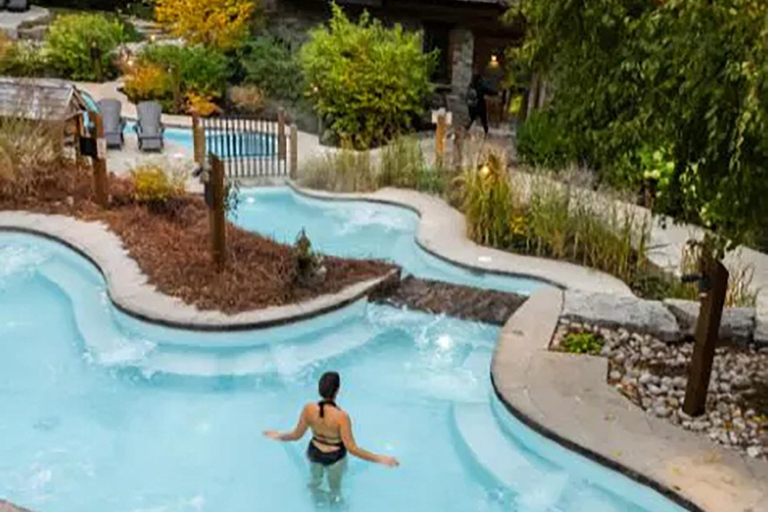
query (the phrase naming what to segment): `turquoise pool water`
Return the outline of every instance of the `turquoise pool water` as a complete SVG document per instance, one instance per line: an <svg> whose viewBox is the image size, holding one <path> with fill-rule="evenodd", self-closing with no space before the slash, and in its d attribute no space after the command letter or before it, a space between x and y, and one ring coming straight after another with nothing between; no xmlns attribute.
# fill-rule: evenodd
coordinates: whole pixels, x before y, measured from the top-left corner
<svg viewBox="0 0 768 512"><path fill-rule="evenodd" d="M58 244L27 235L0 233L0 460L0 497L41 512L238 512L249 510L296 512L323 510L426 512L662 512L682 510L654 492L562 448L520 425L492 399L488 367L499 330L490 326L361 303L319 319L268 331L232 334L192 333L144 324L116 313L107 299L102 278L83 258ZM356 437L362 446L399 457L403 467L392 470L351 459L344 485L344 502L331 504L311 496L306 488L308 472L303 456L307 440L287 446L261 437L264 428L290 428L303 404L315 397L316 378L331 367L341 372L343 383L339 403L353 415Z"/></svg>
<svg viewBox="0 0 768 512"><path fill-rule="evenodd" d="M277 144L274 136L269 134L262 134L260 135L254 135L250 142L250 145L247 152L244 147L239 150L239 154L246 156L272 156L276 154L277 150ZM170 126L166 126L164 133L165 143L172 143L181 146L190 151L194 150L194 145L191 129ZM209 152L222 153L219 151L213 151L217 148L216 144L222 144L225 142L214 140L218 136L209 134L206 139L206 146ZM134 122L127 122L124 133L130 134L134 133Z"/></svg>
<svg viewBox="0 0 768 512"><path fill-rule="evenodd" d="M471 271L444 261L424 251L414 242L419 223L417 214L402 207L358 201L325 201L302 196L285 187L243 190L235 221L244 228L272 237L279 242L293 243L301 229L305 229L315 248L326 254L348 257L387 259L401 266L404 272L418 277L483 288L528 294L545 284L530 278Z"/></svg>

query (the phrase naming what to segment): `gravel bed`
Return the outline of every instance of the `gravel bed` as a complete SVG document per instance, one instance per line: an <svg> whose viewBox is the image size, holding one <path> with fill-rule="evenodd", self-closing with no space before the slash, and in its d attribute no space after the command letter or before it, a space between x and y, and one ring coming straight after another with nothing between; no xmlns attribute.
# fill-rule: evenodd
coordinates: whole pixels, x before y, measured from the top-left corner
<svg viewBox="0 0 768 512"><path fill-rule="evenodd" d="M710 384L706 414L695 418L690 417L682 411L689 365L693 350L693 343L689 341L670 344L648 335L630 332L625 329L608 329L561 319L552 344L553 350L562 350L561 341L570 333L594 333L604 341L599 355L609 360L607 382L649 414L665 419L678 426L700 434L723 446L740 451L750 457L768 460L768 348L726 346L717 347Z"/></svg>

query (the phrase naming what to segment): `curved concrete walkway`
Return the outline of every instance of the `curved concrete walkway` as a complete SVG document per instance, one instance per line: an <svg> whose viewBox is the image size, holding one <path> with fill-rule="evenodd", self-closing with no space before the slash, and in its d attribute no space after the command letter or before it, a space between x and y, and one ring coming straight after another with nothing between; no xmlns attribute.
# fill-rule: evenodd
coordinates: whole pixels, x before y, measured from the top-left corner
<svg viewBox="0 0 768 512"><path fill-rule="evenodd" d="M185 303L180 299L166 295L157 290L124 248L121 239L100 222L86 222L62 215L47 215L22 212L0 212L0 231L18 231L41 235L61 242L83 255L97 266L105 279L110 298L117 308L134 317L162 325L186 329L214 331L258 329L272 327L305 319L340 308L366 296L389 279L396 279L399 271L395 270L383 277L354 284L337 293L324 295L304 302L229 315L216 311L203 311Z"/></svg>
<svg viewBox="0 0 768 512"><path fill-rule="evenodd" d="M302 188L291 182L293 190L308 197L325 200L352 200L384 203L408 208L418 213L421 218L416 241L423 249L444 260L463 267L488 272L532 277L564 288L631 296L632 292L624 282L603 272L562 261L520 255L479 245L469 240L466 235L466 222L463 215L439 198L411 190L387 188L370 193L333 193Z"/></svg>
<svg viewBox="0 0 768 512"><path fill-rule="evenodd" d="M510 411L526 424L567 447L590 457L672 497L688 508L716 512L768 512L768 463L747 458L719 447L700 436L676 427L661 419L647 415L606 383L608 361L602 358L551 352L549 348L562 308L563 292L549 289L536 292L512 317L503 328L492 362L492 379L495 390Z"/></svg>

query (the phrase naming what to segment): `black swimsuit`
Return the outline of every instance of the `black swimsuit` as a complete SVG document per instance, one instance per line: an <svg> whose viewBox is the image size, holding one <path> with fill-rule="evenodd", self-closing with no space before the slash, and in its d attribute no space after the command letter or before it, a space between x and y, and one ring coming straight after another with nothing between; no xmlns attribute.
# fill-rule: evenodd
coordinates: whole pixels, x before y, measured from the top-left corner
<svg viewBox="0 0 768 512"><path fill-rule="evenodd" d="M330 466L342 460L347 455L347 450L342 441L331 441L321 436L314 435L308 446L307 452L307 456L311 462L320 464L324 466ZM324 406L329 405L338 408L334 402L329 400L324 400L318 403L320 410L320 418L324 417ZM315 442L328 446L338 446L338 450L327 452L320 450L315 444Z"/></svg>

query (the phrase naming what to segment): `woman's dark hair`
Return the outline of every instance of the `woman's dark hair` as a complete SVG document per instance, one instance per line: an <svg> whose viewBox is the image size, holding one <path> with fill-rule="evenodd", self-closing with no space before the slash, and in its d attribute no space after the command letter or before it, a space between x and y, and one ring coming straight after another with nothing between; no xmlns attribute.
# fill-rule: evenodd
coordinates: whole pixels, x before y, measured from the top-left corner
<svg viewBox="0 0 768 512"><path fill-rule="evenodd" d="M327 402L333 404L333 401L340 387L340 375L336 372L326 372L320 378L318 386L319 393L323 400L319 403L320 411L320 417L324 417L324 406Z"/></svg>

